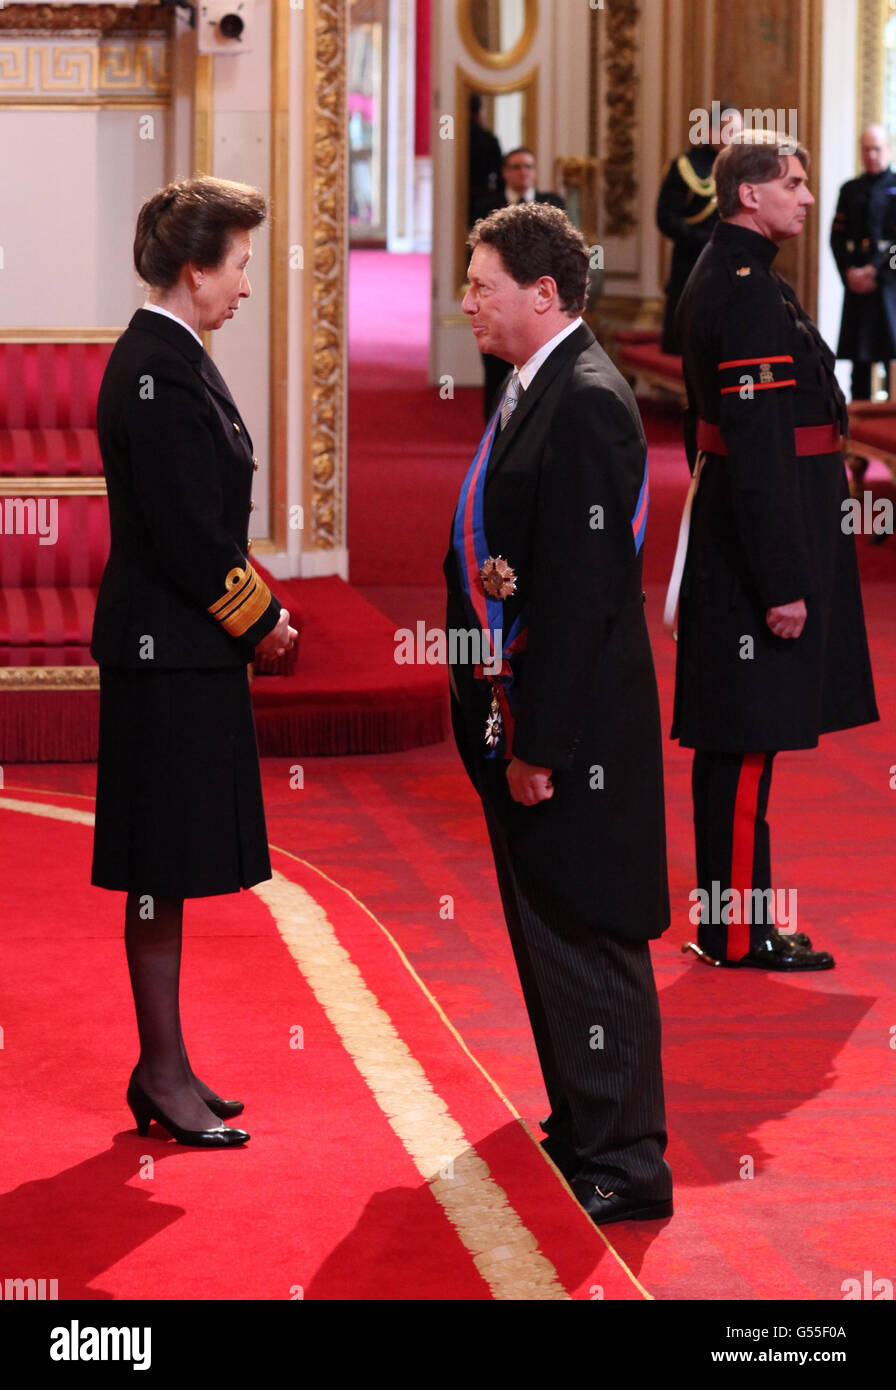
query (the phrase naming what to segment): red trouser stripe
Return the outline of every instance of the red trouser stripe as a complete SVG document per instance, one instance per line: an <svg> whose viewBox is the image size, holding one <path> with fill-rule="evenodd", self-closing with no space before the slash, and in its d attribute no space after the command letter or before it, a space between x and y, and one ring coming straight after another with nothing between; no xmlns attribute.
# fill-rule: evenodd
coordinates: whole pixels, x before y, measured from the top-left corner
<svg viewBox="0 0 896 1390"><path fill-rule="evenodd" d="M749 893L753 886L756 820L758 811L759 787L766 754L744 754L738 783L733 820L732 852L730 886L739 893L741 918L745 917ZM750 949L750 925L744 922L739 923L732 921L728 928L727 960L734 961L741 959Z"/></svg>

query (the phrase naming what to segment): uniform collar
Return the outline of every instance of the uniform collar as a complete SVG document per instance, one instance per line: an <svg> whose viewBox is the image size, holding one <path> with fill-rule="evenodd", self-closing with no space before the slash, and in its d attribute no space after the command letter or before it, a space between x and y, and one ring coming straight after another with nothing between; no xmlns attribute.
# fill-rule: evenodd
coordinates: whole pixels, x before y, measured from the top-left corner
<svg viewBox="0 0 896 1390"><path fill-rule="evenodd" d="M189 362L199 362L206 356L204 348L187 326L172 316L140 308L133 315L129 326L150 332L180 350Z"/></svg>
<svg viewBox="0 0 896 1390"><path fill-rule="evenodd" d="M712 240L726 249L739 250L754 257L768 267L772 265L780 249L779 245L770 239L752 229L739 224L721 220L713 231Z"/></svg>
<svg viewBox="0 0 896 1390"><path fill-rule="evenodd" d="M198 334L181 318L170 311L159 305L154 305L147 301L142 307L149 312L161 314L179 324L189 332L202 347L202 341Z"/></svg>

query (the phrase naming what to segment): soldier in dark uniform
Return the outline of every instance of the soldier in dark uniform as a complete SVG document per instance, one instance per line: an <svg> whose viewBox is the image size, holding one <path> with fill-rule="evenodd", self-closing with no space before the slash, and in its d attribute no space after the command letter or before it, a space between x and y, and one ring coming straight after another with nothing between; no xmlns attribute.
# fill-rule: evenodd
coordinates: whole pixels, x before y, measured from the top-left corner
<svg viewBox="0 0 896 1390"><path fill-rule="evenodd" d="M842 530L842 504L848 493L840 442L846 407L834 375L834 358L788 284L772 269L780 240L799 234L812 199L806 184L807 153L773 132L744 133L719 155L714 169L721 220L682 294L677 317L689 403L686 431L689 461L698 475L681 594L672 736L694 751L693 792L700 913L697 948L714 962L779 970L824 969L834 965L829 952L813 950L807 937L782 935L774 928L767 807L774 756L781 750L815 748L820 735L877 720L853 536Z"/></svg>
<svg viewBox="0 0 896 1390"><path fill-rule="evenodd" d="M679 354L681 350L675 328L675 314L680 296L692 270L707 243L718 220L715 187L712 175L713 164L723 141L737 133L743 127L740 112L732 104L721 104L720 118L717 141L694 145L671 163L660 189L656 207L656 223L659 230L674 243L669 276L665 289L666 300L661 347L664 353Z"/></svg>
<svg viewBox="0 0 896 1390"><path fill-rule="evenodd" d="M242 1102L224 1100L192 1072L180 1030L179 981L184 898L233 893L271 877L247 666L254 652L278 655L295 639L288 615L247 559L250 495L256 462L246 425L198 335L231 319L251 290L246 274L253 230L266 216L264 197L254 188L211 178L197 178L159 190L140 210L134 247L136 270L150 292L110 355L97 402L98 431L109 500L111 547L97 602L91 653L100 666L100 729L92 884L126 893L125 938L141 1051L126 1094L141 1135L155 1118L178 1142L207 1148L243 1145L249 1135L219 1122L242 1111Z"/></svg>
<svg viewBox="0 0 896 1390"><path fill-rule="evenodd" d="M896 268L890 262L896 243L896 171L890 165L891 152L884 128L875 124L864 131L860 140L864 174L842 185L829 241L845 288L844 303L837 357L852 361L852 397L858 400L871 399L873 363L884 363L889 395L889 364L896 356Z"/></svg>

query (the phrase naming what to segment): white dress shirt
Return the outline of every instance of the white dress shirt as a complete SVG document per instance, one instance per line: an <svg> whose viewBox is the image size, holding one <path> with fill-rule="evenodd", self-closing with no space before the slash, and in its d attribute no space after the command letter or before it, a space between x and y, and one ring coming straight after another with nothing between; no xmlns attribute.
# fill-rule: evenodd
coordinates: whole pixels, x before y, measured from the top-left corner
<svg viewBox="0 0 896 1390"><path fill-rule="evenodd" d="M583 322L581 315L559 332L541 347L518 371L521 385L523 390L527 390L539 369L551 353L562 341L573 333Z"/></svg>

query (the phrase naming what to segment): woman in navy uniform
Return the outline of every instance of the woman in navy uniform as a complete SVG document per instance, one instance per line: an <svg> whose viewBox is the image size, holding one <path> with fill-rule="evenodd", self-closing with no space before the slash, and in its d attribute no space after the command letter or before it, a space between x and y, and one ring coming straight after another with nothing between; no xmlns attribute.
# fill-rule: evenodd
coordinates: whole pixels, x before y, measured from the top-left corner
<svg viewBox="0 0 896 1390"><path fill-rule="evenodd" d="M91 651L100 668L101 700L93 885L126 892L125 939L141 1049L126 1096L142 1135L155 1118L180 1142L209 1148L244 1145L249 1134L219 1123L244 1109L239 1101L225 1101L194 1075L179 1027L179 976L184 898L232 893L271 877L247 665L255 652L281 654L295 638L286 613L247 559L251 485L257 464L246 425L198 335L231 319L251 292L245 269L251 252L250 233L267 215L263 196L249 186L203 177L168 186L146 201L138 216L133 258L149 297L115 345L100 388L96 418L109 500L111 547L98 598Z"/></svg>
<svg viewBox="0 0 896 1390"><path fill-rule="evenodd" d="M866 635L854 539L844 532L842 505L849 495L839 437L847 419L831 353L786 281L772 269L780 241L799 234L813 200L806 183L807 152L776 134L757 131L740 136L719 155L714 169L721 220L682 294L677 316L689 402L686 433L691 467L700 466L682 585L672 737L694 750L693 787L697 872L702 908L698 948L712 962L785 971L828 969L835 963L829 952L812 949L808 937L780 935L770 914L771 866L766 814L774 756L778 751L815 748L821 735L878 720ZM722 895L729 891L753 895L736 912Z"/></svg>

